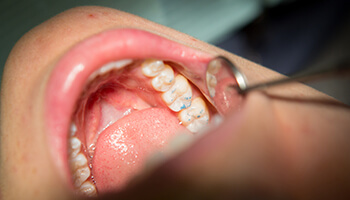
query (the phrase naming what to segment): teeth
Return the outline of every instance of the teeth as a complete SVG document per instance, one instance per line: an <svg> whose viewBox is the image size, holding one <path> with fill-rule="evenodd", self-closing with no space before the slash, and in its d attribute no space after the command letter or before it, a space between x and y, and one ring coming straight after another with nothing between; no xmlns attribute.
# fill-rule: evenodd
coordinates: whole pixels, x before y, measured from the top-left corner
<svg viewBox="0 0 350 200"><path fill-rule="evenodd" d="M209 114L208 109L203 99L199 97L196 97L192 102L191 106L181 111L178 116L179 119L186 128L192 132L196 132L208 124L209 120Z"/></svg>
<svg viewBox="0 0 350 200"><path fill-rule="evenodd" d="M177 75L175 78L175 82L171 88L169 90L162 94L162 98L165 103L167 104L170 109L176 112L177 112L190 106L191 104L192 94L192 90L190 85L185 77L181 75Z"/></svg>
<svg viewBox="0 0 350 200"><path fill-rule="evenodd" d="M76 158L71 159L71 167L73 171L74 169L74 171L79 168L84 167L86 164L87 166L87 159L84 154L80 153L75 157Z"/></svg>
<svg viewBox="0 0 350 200"><path fill-rule="evenodd" d="M215 88L217 84L217 78L216 80L215 74L216 74L220 71L221 67L221 63L219 61L215 60L209 63L206 75L207 82L207 86L209 91L209 95L212 97L214 97L216 92L215 89Z"/></svg>
<svg viewBox="0 0 350 200"><path fill-rule="evenodd" d="M69 142L70 144L70 156L71 158L75 158L78 154L80 152L81 146L81 141L76 137L71 137Z"/></svg>
<svg viewBox="0 0 350 200"><path fill-rule="evenodd" d="M121 60L113 62L108 63L103 66L92 73L89 78L88 81L92 80L98 76L98 75L102 75L106 73L115 69L120 69L132 63L132 60L130 59L123 59L125 60Z"/></svg>
<svg viewBox="0 0 350 200"><path fill-rule="evenodd" d="M71 125L70 132L72 137L75 136L77 129L76 125L73 123Z"/></svg>
<svg viewBox="0 0 350 200"><path fill-rule="evenodd" d="M80 187L84 181L86 181L90 176L90 170L88 166L85 166L85 167L77 169L73 175L74 183L74 184L76 187Z"/></svg>
<svg viewBox="0 0 350 200"><path fill-rule="evenodd" d="M159 60L150 59L146 60L142 63L142 72L145 76L150 77L154 77L158 75L164 68L165 67L163 61Z"/></svg>
<svg viewBox="0 0 350 200"><path fill-rule="evenodd" d="M159 73L159 75L152 79L152 84L153 88L157 91L164 92L168 90L173 85L174 81L174 72L172 68L168 65L165 65L164 69Z"/></svg>
<svg viewBox="0 0 350 200"><path fill-rule="evenodd" d="M81 193L87 196L92 197L97 195L96 186L95 188L94 184L89 181L85 181L80 187L79 189Z"/></svg>

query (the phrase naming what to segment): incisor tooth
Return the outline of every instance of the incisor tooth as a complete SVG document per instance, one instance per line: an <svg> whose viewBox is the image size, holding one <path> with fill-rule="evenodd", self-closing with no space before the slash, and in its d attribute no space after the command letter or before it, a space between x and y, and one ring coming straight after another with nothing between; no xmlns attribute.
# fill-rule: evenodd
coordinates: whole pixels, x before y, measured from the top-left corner
<svg viewBox="0 0 350 200"><path fill-rule="evenodd" d="M141 64L142 68L142 72L145 76L150 77L154 77L158 75L164 68L164 64L163 61L159 60L149 59L147 60L146 60Z"/></svg>
<svg viewBox="0 0 350 200"><path fill-rule="evenodd" d="M75 170L84 166L87 165L87 159L83 153L79 153L75 158L71 159L71 167L74 172Z"/></svg>
<svg viewBox="0 0 350 200"><path fill-rule="evenodd" d="M80 187L79 189L81 193L87 196L92 197L97 195L96 187L89 181L85 181Z"/></svg>
<svg viewBox="0 0 350 200"><path fill-rule="evenodd" d="M153 88L157 91L164 92L168 90L173 85L174 81L174 72L172 68L168 65L165 65L165 67L157 76L152 79L152 84Z"/></svg>
<svg viewBox="0 0 350 200"><path fill-rule="evenodd" d="M177 75L174 80L175 82L170 89L162 94L162 98L165 103L167 104L170 109L176 112L177 112L190 106L191 104L192 94L192 90L190 85L185 77L181 75Z"/></svg>
<svg viewBox="0 0 350 200"><path fill-rule="evenodd" d="M76 187L80 187L84 181L86 181L90 176L90 170L88 166L82 168L80 168L76 170L73 174L74 184Z"/></svg>
<svg viewBox="0 0 350 200"><path fill-rule="evenodd" d="M76 137L71 137L69 141L71 149L70 147L70 157L72 158L76 157L79 152L80 152L81 146L81 141Z"/></svg>
<svg viewBox="0 0 350 200"><path fill-rule="evenodd" d="M192 132L196 132L203 127L208 124L209 120L209 114L208 109L203 99L199 97L196 97L192 102L191 106L181 111L178 116L179 120L181 121L184 126Z"/></svg>

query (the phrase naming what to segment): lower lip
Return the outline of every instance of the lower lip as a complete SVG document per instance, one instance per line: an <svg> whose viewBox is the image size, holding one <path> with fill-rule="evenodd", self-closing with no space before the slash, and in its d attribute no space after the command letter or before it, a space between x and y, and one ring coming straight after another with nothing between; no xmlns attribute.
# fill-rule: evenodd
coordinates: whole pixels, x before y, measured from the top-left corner
<svg viewBox="0 0 350 200"><path fill-rule="evenodd" d="M64 179L68 181L69 173L69 166L67 160L67 144L68 132L71 120L70 116L72 116L76 102L80 95L91 73L106 63L113 61L125 59L133 59L154 58L172 61L183 64L190 70L198 72L203 71L202 78L205 74L205 70L198 69L204 69L212 57L210 55L177 43L145 31L134 29L118 29L104 32L94 36L78 44L68 51L58 62L54 68L46 88L45 105L45 113L46 127L53 161Z"/></svg>

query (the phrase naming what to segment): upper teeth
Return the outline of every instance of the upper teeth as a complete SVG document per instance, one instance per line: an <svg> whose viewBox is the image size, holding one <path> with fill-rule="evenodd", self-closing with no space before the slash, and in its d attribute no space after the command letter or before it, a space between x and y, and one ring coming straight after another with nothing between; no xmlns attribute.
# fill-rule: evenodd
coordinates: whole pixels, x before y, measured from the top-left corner
<svg viewBox="0 0 350 200"><path fill-rule="evenodd" d="M187 127L191 132L197 132L201 128L207 124L209 120L209 113L206 105L203 99L199 97L192 101L192 90L191 86L186 78L181 75L177 75L174 79L174 71L169 65L165 64L160 60L156 60L150 59L142 62L142 71L145 76L152 78L151 84L153 88L157 91L162 92L161 98L168 106L172 110L176 112L180 112L178 116L183 125ZM212 75L214 79L212 79L211 85L216 86L216 79L214 75ZM218 71L214 69L216 68L211 68L213 72Z"/></svg>
<svg viewBox="0 0 350 200"><path fill-rule="evenodd" d="M172 68L168 65L165 65L164 69L154 78L152 80L152 85L154 89L158 91L163 92L167 91L174 83L174 72Z"/></svg>
<svg viewBox="0 0 350 200"><path fill-rule="evenodd" d="M181 75L177 75L175 78L175 82L173 86L167 91L162 94L162 98L165 103L167 104L170 109L176 112L177 112L190 106L191 105L192 91L191 87L188 82L186 78Z"/></svg>
<svg viewBox="0 0 350 200"><path fill-rule="evenodd" d="M208 124L209 120L209 114L208 109L203 99L199 97L196 97L192 102L191 106L186 109L185 109L180 112L178 117L183 124L185 126L192 132L196 132Z"/></svg>

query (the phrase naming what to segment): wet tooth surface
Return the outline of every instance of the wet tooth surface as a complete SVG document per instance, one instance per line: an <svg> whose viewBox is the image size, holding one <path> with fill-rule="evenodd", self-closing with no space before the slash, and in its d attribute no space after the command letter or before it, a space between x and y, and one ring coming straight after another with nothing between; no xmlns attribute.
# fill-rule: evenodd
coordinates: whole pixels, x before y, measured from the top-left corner
<svg viewBox="0 0 350 200"><path fill-rule="evenodd" d="M174 72L172 68L168 65L165 65L165 67L160 73L160 74L152 79L152 84L153 88L157 91L164 92L168 90L173 85L174 81Z"/></svg>
<svg viewBox="0 0 350 200"><path fill-rule="evenodd" d="M90 170L88 166L85 166L85 167L77 169L74 173L73 176L74 181L74 185L77 187L80 187L84 181L86 181L90 176Z"/></svg>
<svg viewBox="0 0 350 200"><path fill-rule="evenodd" d="M182 123L187 128L192 132L196 132L208 124L209 120L209 114L208 109L203 99L199 97L196 97L192 102L191 106L179 112L178 118Z"/></svg>
<svg viewBox="0 0 350 200"><path fill-rule="evenodd" d="M162 94L162 98L165 103L167 104L170 109L176 112L177 112L190 106L191 105L192 97L192 91L191 87L189 83L185 77L181 75L177 75L174 80L175 82L173 86L167 91Z"/></svg>
<svg viewBox="0 0 350 200"><path fill-rule="evenodd" d="M148 59L144 61L141 66L142 68L142 72L145 76L150 77L154 77L158 75L164 68L164 64L163 61L160 60Z"/></svg>

